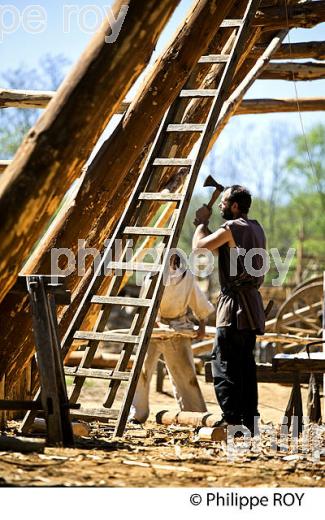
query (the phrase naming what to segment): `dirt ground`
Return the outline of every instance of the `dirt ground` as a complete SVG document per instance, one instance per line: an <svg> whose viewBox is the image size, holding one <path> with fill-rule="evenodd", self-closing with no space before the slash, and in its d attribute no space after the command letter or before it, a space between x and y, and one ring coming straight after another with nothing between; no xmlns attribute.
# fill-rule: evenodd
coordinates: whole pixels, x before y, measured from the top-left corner
<svg viewBox="0 0 325 520"><path fill-rule="evenodd" d="M110 426L93 422L90 437L79 438L76 442L76 448L44 448L41 453L26 454L15 452L0 452L0 486L65 486L154 487L284 487L325 486L325 428L319 429L322 446L320 453L310 442L304 454L300 443L296 454L290 449L285 451L278 437L276 445L272 445L272 438L265 430L261 435L261 443L253 445L241 439L234 439L234 452L232 461L227 455L225 442L199 442L194 428L174 425L168 427L155 424L155 414L162 409L175 409L175 402L171 394L170 382L165 379L164 394L155 393L155 380L152 385L151 400L152 404L150 419L144 427L130 425L123 439L113 439ZM260 410L263 428L267 428L268 423L279 424L291 389L282 385L259 384ZM198 376L210 412L219 412L212 385L204 382L203 376ZM97 397L103 395L103 388L97 383L88 383L84 396L89 406L94 405ZM11 422L10 434L17 432L18 422ZM306 389L303 389L303 399L306 403ZM310 436L309 441L314 442L314 438Z"/></svg>

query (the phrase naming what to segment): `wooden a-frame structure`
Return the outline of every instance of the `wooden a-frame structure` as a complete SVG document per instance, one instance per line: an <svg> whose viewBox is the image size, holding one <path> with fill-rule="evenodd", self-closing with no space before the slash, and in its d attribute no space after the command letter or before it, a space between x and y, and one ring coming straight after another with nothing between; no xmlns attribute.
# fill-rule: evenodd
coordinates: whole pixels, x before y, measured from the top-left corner
<svg viewBox="0 0 325 520"><path fill-rule="evenodd" d="M162 30L179 2L175 0L148 1L143 5L130 0L129 9L117 41L105 46L104 37L111 29L104 25L93 39L57 92L0 91L0 107L47 108L22 143L13 160L0 162L1 261L0 266L0 325L2 334L0 365L0 386L4 396L11 396L25 378L34 349L27 298L12 291L19 273L48 273L50 268L50 251L52 247L69 247L75 252L80 235L87 237L87 246L101 249L103 240L112 232L132 191L157 129L166 110L174 100L186 81L196 81L192 88L212 88L223 71L220 63L206 63L200 76L195 69L200 55L226 55L233 41L233 28L222 27L223 20L241 18L246 2L239 0L221 2L217 0L198 0L169 46L152 67L131 103L124 103L125 96L146 65ZM236 72L211 143L215 141L232 115L297 110L297 99L242 100L255 79L311 80L324 77L325 42L315 42L288 44L282 43L291 27L313 27L325 20L325 0L301 3L292 0L262 0L244 51L240 57ZM81 300L91 275L91 266L81 280L75 273L67 281L73 296L72 304L59 315L60 336L64 335L74 311ZM116 113L125 114L116 129L103 144L87 170L82 170L95 144L112 117ZM75 194L59 213L25 265L25 261L71 184L81 177ZM189 104L185 121L204 121L206 106L194 100ZM165 168L158 184L161 190L173 181L175 187L182 180L171 168ZM324 110L325 98L299 100L299 110ZM195 143L194 136L180 136L178 145L190 153ZM117 14L122 3L118 0L113 7ZM318 61L295 62L301 58ZM281 64L272 60L287 60Z"/></svg>

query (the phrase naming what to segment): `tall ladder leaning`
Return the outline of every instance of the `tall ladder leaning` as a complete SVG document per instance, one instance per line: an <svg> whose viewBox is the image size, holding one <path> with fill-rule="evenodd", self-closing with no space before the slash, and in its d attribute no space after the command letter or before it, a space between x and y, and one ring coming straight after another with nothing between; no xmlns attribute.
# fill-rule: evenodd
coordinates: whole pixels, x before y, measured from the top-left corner
<svg viewBox="0 0 325 520"><path fill-rule="evenodd" d="M108 393L102 407L93 409L82 407L76 410L71 410L71 416L85 420L116 421L114 435L122 436L125 428L140 372L142 367L163 291L163 281L164 271L168 265L169 251L176 246L198 174L223 105L226 100L238 61L247 41L252 21L261 0L248 0L243 18L234 20L224 20L220 26L236 30L236 36L230 54L202 56L198 63L207 64L224 63L224 69L217 89L183 89L165 115L131 198L112 236L81 302L62 341L62 356L66 357L74 340L87 340L87 345L78 367L65 367L65 374L74 377L74 384L69 398L71 403L77 403L86 378L104 379L109 381ZM164 144L170 132L195 132L200 134L193 159L161 157ZM141 263L126 261L127 250L134 238L139 239L147 236L160 237L164 247L155 263ZM174 117L179 111L184 98L210 98L212 102L205 124L175 124ZM157 193L157 177L151 172L158 167L184 167L188 171L181 193ZM119 359L115 368L111 370L95 369L90 368L100 341L116 342L123 345ZM132 306L137 309L128 333L104 331L113 306ZM142 227L149 212L145 210L145 204L173 202L176 206L167 227ZM150 283L142 289L141 297L137 298L118 296L124 275L127 271L151 273ZM93 331L79 330L89 310L91 305L100 305L98 315ZM114 272L107 294L103 296L98 294L105 276L105 268ZM123 381L127 383L120 409L111 409L120 386ZM23 431L28 430L36 415L32 410L26 415L22 427ZM136 351L131 371L127 371L128 363L134 348ZM116 244L119 239L123 246L117 251Z"/></svg>

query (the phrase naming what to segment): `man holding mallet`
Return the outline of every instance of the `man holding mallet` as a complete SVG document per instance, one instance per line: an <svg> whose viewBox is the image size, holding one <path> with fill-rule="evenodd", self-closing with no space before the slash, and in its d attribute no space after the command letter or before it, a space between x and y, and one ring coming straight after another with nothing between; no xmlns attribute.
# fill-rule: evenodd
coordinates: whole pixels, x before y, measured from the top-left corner
<svg viewBox="0 0 325 520"><path fill-rule="evenodd" d="M257 334L264 334L265 316L261 295L258 290L263 281L263 270L265 255L266 238L262 226L255 220L249 220L248 214L252 198L248 190L241 185L234 185L225 189L209 176L207 185L214 183L215 191L210 203L198 209L194 223L197 227L193 237L193 249L204 248L217 252L219 259L218 266L221 292L217 307L216 337L212 355L212 371L216 396L222 411L222 418L215 426L225 428L229 425L245 425L254 435L254 427L258 419L258 398L254 350ZM219 207L221 216L227 221L212 233L207 226L212 212L211 206L222 191L222 197Z"/></svg>

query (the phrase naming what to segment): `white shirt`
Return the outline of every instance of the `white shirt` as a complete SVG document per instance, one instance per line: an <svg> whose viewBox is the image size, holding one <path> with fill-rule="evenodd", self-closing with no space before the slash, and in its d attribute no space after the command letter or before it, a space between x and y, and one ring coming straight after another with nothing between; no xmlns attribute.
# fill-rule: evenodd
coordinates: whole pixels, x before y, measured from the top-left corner
<svg viewBox="0 0 325 520"><path fill-rule="evenodd" d="M186 317L189 307L199 320L204 320L214 311L214 307L200 288L193 275L188 269L184 274L180 269L174 270L171 269L164 291L159 310L158 319L176 320L182 322L187 323L187 327L192 324Z"/></svg>

